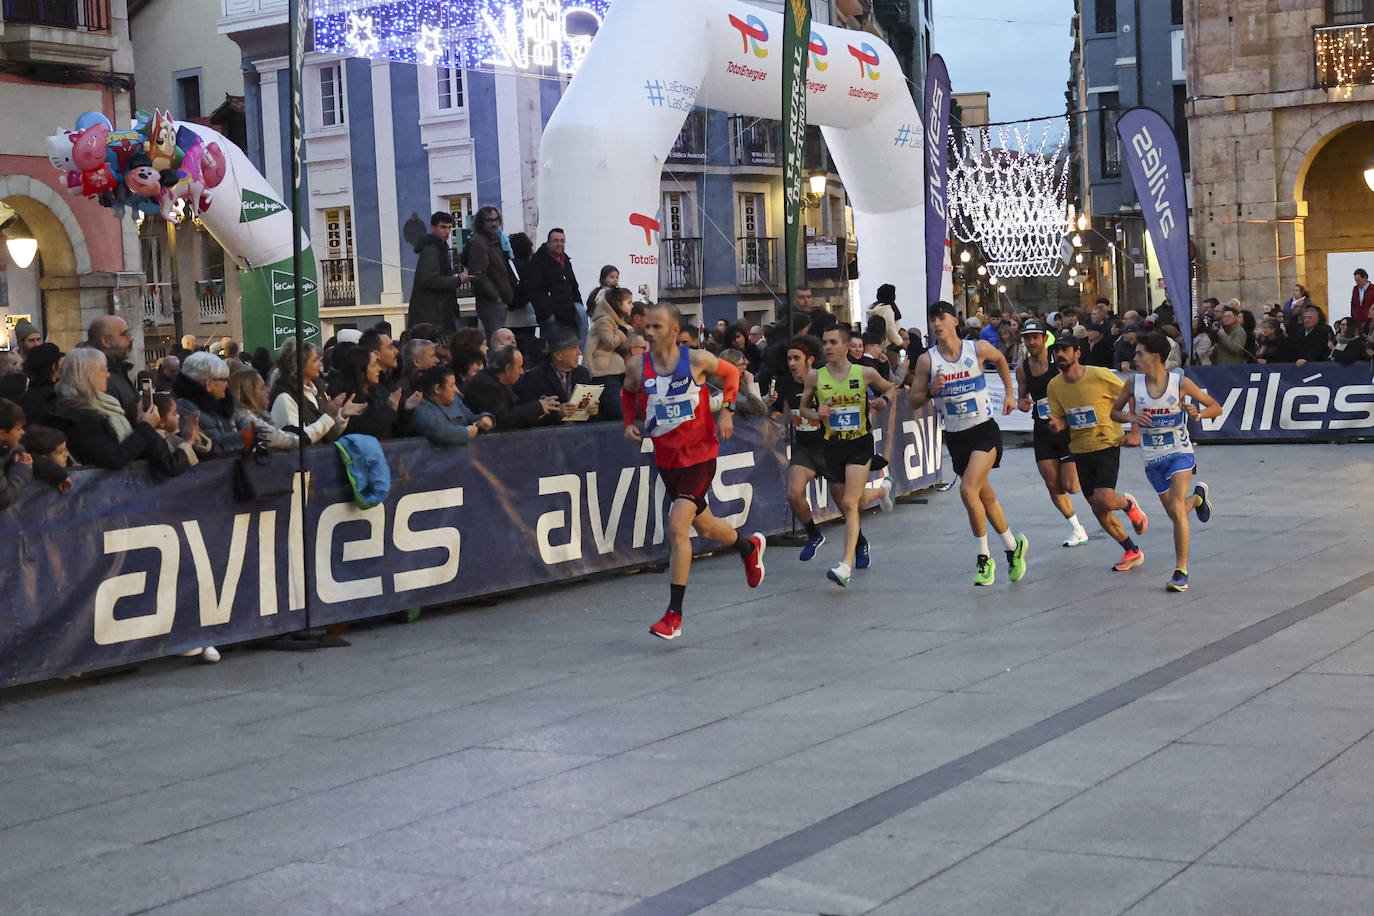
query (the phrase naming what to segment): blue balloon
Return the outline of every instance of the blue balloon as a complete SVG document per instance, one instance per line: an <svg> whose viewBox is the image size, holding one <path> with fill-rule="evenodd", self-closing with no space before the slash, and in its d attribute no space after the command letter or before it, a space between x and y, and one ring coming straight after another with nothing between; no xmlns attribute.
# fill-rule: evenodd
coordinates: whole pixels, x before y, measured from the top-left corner
<svg viewBox="0 0 1374 916"><path fill-rule="evenodd" d="M113 124L103 113L95 111L89 111L80 115L76 121L76 127L77 131L81 131L97 124L102 124L108 128L113 130Z"/></svg>

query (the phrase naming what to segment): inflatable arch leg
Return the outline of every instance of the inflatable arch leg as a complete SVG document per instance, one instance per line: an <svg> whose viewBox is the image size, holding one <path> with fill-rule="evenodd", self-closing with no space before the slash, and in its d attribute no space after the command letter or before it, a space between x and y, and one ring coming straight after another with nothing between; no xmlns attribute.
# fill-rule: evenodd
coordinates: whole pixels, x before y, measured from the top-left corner
<svg viewBox="0 0 1374 916"><path fill-rule="evenodd" d="M688 113L698 104L754 117L779 118L781 113L783 15L732 0L665 3L660 0L616 0L589 53L545 129L540 148L539 206L541 230L563 227L584 264L618 264L623 287L648 286L655 299L658 293L660 183L663 166ZM814 25L808 85L809 121L820 126L853 205L859 248L861 297L871 303L880 284L893 282L908 301L924 298L923 132L920 117L894 53L872 34Z"/></svg>

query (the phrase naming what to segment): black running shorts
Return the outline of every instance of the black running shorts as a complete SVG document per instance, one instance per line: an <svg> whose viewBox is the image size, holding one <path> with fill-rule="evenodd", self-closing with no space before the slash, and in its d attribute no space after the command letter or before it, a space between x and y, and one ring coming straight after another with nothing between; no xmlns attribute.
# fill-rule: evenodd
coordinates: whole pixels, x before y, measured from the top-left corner
<svg viewBox="0 0 1374 916"><path fill-rule="evenodd" d="M1096 489L1115 489L1118 481L1119 473L1120 447L1116 446L1087 453L1077 453L1074 457L1082 490L1085 496L1091 496Z"/></svg>
<svg viewBox="0 0 1374 916"><path fill-rule="evenodd" d="M951 456L953 469L957 475L963 476L973 453L980 451L992 453L994 457L994 467L999 467L1003 449L1002 434L1000 428L994 420L989 420L965 431L944 433L944 440Z"/></svg>
<svg viewBox="0 0 1374 916"><path fill-rule="evenodd" d="M874 458L875 442L872 434L868 433L863 436L853 439L827 439L824 452L825 477L828 482L844 484L846 468L850 465L871 466Z"/></svg>
<svg viewBox="0 0 1374 916"><path fill-rule="evenodd" d="M1056 434L1046 424L1036 423L1033 432L1033 445L1036 462L1054 460L1062 463L1075 460L1070 450L1070 434L1067 428L1064 432Z"/></svg>

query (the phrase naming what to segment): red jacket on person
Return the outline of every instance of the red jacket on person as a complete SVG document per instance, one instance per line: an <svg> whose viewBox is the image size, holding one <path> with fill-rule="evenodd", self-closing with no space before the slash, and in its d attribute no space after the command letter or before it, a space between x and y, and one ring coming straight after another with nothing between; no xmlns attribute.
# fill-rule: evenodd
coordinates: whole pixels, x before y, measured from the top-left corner
<svg viewBox="0 0 1374 916"><path fill-rule="evenodd" d="M1351 305L1351 316L1357 326L1361 326L1369 319L1371 311L1374 306L1374 283L1368 283L1364 288L1362 296L1359 286L1352 288Z"/></svg>

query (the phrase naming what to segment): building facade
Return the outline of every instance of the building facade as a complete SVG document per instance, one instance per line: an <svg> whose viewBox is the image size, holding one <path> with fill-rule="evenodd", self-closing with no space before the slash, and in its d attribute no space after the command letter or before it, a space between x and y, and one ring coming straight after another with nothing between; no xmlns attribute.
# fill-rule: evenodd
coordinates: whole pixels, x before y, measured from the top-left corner
<svg viewBox="0 0 1374 916"><path fill-rule="evenodd" d="M6 236L37 239L37 257L22 269L0 245L0 345L8 345L9 329L20 316L27 317L50 339L66 350L84 338L84 329L96 316L115 312L127 318L141 347L141 277L137 231L132 220L120 221L94 201L70 195L49 158L45 139L61 128L71 129L82 112L101 112L113 123L127 123L130 117L133 62L125 0L86 0L80 3L47 3L36 0L4 0L0 19L0 223Z"/></svg>
<svg viewBox="0 0 1374 916"><path fill-rule="evenodd" d="M1185 174L1191 166L1184 111L1189 92L1184 52L1184 0L1141 3L1136 0L1076 0L1074 21L1075 47L1071 55L1071 78L1067 97L1071 113L1076 187L1070 191L1080 211L1090 218L1083 237L1086 266L1083 298L1108 297L1118 309L1146 312L1163 302L1162 274L1150 246L1134 185L1124 167L1115 123L1122 112L1138 106L1152 107L1168 120L1180 142Z"/></svg>
<svg viewBox="0 0 1374 916"><path fill-rule="evenodd" d="M1306 285L1314 301L1335 317L1348 314L1353 268L1361 267L1374 274L1374 226L1368 218L1374 196L1363 175L1374 149L1374 68L1365 49L1374 37L1374 4L1363 0L1300 0L1278 4L1255 0L1189 0L1186 17L1191 131L1193 143L1193 238L1200 291L1224 301L1235 296L1256 312L1268 303L1287 301L1293 283Z"/></svg>

